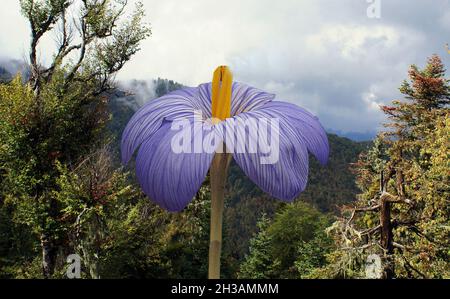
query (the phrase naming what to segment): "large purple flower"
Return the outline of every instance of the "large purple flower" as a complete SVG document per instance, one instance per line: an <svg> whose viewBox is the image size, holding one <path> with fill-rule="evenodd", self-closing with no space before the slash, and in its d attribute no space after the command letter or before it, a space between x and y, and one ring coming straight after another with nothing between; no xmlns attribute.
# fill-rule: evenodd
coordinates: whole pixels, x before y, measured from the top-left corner
<svg viewBox="0 0 450 299"><path fill-rule="evenodd" d="M201 111L203 126L192 126L191 133L193 147L196 137L211 138L211 132L227 145L229 126L234 127L233 138L245 138L251 128L243 125L249 119L279 119L279 130L270 134L279 134L279 157L276 163L266 164L261 161L263 154L256 152L232 152L233 158L248 177L264 191L281 200L292 201L306 188L308 173L308 150L323 164L327 162L329 151L327 136L317 117L296 105L274 100L274 95L235 81L232 86L231 107L231 117L217 123L207 121L212 117L212 83L205 83L196 88L190 87L175 91L157 99L150 101L135 113L124 130L121 144L122 162L127 164L137 149L136 170L139 182L147 196L169 211L180 211L192 200L205 178L214 156L214 152L174 153L171 144L178 131L170 129L174 120L185 119L194 125L194 111Z"/></svg>

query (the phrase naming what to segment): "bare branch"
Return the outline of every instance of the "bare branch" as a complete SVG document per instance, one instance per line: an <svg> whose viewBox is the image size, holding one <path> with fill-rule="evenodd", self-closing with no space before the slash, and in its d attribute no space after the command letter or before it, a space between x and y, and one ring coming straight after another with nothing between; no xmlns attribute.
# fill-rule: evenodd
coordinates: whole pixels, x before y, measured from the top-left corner
<svg viewBox="0 0 450 299"><path fill-rule="evenodd" d="M383 192L380 197L380 200L385 202L396 203L404 203L410 205L414 204L413 203L413 201L409 199L404 198L400 196L396 196L392 195L387 192Z"/></svg>
<svg viewBox="0 0 450 299"><path fill-rule="evenodd" d="M420 276L425 279L427 278L426 275L425 275L416 268L412 266L410 262L408 261L404 255L402 255L404 261L408 268L412 270L418 274Z"/></svg>
<svg viewBox="0 0 450 299"><path fill-rule="evenodd" d="M375 232L379 231L381 229L381 225L377 225L376 227L370 228L365 230L360 233L362 235L370 235L374 233Z"/></svg>
<svg viewBox="0 0 450 299"><path fill-rule="evenodd" d="M353 210L356 212L373 211L378 210L380 207L380 205L379 204L372 206L368 207L364 207L356 208Z"/></svg>
<svg viewBox="0 0 450 299"><path fill-rule="evenodd" d="M380 205L378 204L373 206L367 207L358 207L353 209L352 214L348 221L347 220L347 224L349 224L353 221L355 216L357 212L361 212L374 211L379 209L380 207Z"/></svg>
<svg viewBox="0 0 450 299"><path fill-rule="evenodd" d="M373 246L375 246L379 247L380 246L377 242L374 242L370 243L363 245L359 247L346 247L340 248L343 250L364 250L369 248Z"/></svg>

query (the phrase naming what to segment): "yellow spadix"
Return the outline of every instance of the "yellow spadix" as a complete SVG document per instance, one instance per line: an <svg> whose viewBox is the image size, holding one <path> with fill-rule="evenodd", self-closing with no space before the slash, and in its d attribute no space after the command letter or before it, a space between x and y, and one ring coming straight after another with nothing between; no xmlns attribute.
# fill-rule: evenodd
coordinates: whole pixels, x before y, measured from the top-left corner
<svg viewBox="0 0 450 299"><path fill-rule="evenodd" d="M215 71L213 75L212 88L212 117L215 122L222 121L231 116L231 106L232 84L233 79L231 72L227 66L219 66Z"/></svg>

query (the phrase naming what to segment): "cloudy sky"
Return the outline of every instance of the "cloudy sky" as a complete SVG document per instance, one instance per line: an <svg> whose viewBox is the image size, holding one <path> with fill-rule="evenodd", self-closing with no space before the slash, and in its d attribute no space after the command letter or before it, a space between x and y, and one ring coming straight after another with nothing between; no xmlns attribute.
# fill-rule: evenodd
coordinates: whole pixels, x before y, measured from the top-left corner
<svg viewBox="0 0 450 299"><path fill-rule="evenodd" d="M405 77L410 64L423 65L427 57L434 53L440 54L446 64L450 66L450 54L446 53L445 44L450 42L450 0L277 0L143 0L147 13L146 19L151 25L154 34L143 43L141 50L117 77L121 80L135 79L168 78L192 86L211 80L211 74L216 66L224 64L231 66L235 79L277 94L278 98L298 104L317 114L326 128L337 130L359 132L373 131L380 127L383 117L377 106L399 96L397 88ZM24 18L20 15L18 0L2 0L0 15L0 58L25 58L29 39L29 28ZM41 58L46 60L54 43L52 37L43 42ZM369 9L374 1L379 1L381 11Z"/></svg>

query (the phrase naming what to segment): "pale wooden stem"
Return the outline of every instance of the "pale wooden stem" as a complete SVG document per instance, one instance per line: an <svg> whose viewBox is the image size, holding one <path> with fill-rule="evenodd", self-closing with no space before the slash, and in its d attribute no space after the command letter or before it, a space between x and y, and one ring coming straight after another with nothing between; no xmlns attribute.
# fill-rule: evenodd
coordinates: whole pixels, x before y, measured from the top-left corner
<svg viewBox="0 0 450 299"><path fill-rule="evenodd" d="M208 279L220 279L220 261L222 237L222 223L224 203L224 195L228 166L230 161L231 155L226 153L216 153L213 159L210 171L211 195L211 209L210 236L209 259Z"/></svg>

